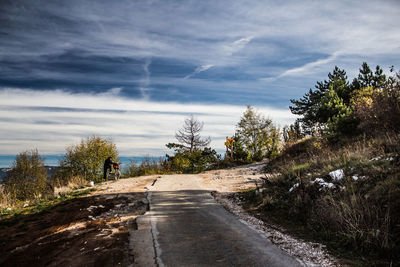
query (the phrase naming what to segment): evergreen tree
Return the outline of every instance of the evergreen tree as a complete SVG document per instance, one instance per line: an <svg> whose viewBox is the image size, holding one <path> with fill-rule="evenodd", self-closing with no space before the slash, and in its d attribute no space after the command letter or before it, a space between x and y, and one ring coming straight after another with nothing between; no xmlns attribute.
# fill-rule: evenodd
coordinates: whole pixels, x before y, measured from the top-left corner
<svg viewBox="0 0 400 267"><path fill-rule="evenodd" d="M362 88L369 87L375 88L374 89L383 87L387 82L386 74L384 76L383 71L379 65L376 66L375 72L372 71L369 66L366 62L363 62L363 63L360 69L359 68L359 73L358 78L355 78L352 83L353 90L358 90Z"/></svg>
<svg viewBox="0 0 400 267"><path fill-rule="evenodd" d="M310 89L303 97L298 100L290 99L291 103L295 105L290 106L291 113L302 116L299 120L302 124L306 134L313 134L316 130L320 131L324 129L324 126L332 115L330 111L325 108L321 108L321 104L322 100L331 89L335 90L339 97L341 97L345 103L350 103L352 89L348 84L345 70L341 70L336 65L333 72L328 74L328 79L317 83L315 86L315 90Z"/></svg>

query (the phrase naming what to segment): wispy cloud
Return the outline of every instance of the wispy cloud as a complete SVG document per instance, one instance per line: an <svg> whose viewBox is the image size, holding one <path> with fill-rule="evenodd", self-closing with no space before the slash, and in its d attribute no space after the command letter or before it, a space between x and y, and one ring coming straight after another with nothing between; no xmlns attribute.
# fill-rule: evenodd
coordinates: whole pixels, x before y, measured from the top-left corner
<svg viewBox="0 0 400 267"><path fill-rule="evenodd" d="M0 126L2 133L0 144L2 154L12 154L32 148L37 148L43 153L52 154L64 152L64 148L68 145L79 142L80 139L93 134L114 139L121 153L125 155L144 155L152 151L158 155L162 155L167 152L165 144L174 140L175 131L181 126L185 118L191 114L195 114L205 125L203 134L211 136L213 148L223 151L223 139L228 135L232 135L236 124L245 108L244 106L226 105L212 105L169 103L161 103L145 100L134 100L116 96L111 99L107 95L73 94L59 90L55 91L39 92L30 90L4 89L0 91ZM276 123L281 125L292 122L294 118L288 110L275 109L264 106L258 108L266 115L272 117Z"/></svg>
<svg viewBox="0 0 400 267"><path fill-rule="evenodd" d="M225 49L227 54L229 55L233 55L234 53L238 52L243 49L244 49L247 44L255 37L252 36L248 36L250 37L239 38L241 39L236 40L228 45L224 46L224 50Z"/></svg>
<svg viewBox="0 0 400 267"><path fill-rule="evenodd" d="M305 65L287 70L276 78L280 78L288 76L295 76L307 74L315 72L315 69L322 66L322 65L326 65L331 63L335 61L342 53L338 52L334 52L331 56L323 59L319 59L313 62L306 63Z"/></svg>
<svg viewBox="0 0 400 267"><path fill-rule="evenodd" d="M150 81L150 77L151 73L149 69L151 63L151 59L149 58L147 58L143 66L144 75L143 79L141 79L139 88L143 99L149 99L149 97L148 93L151 89L149 87Z"/></svg>
<svg viewBox="0 0 400 267"><path fill-rule="evenodd" d="M198 67L190 74L184 77L184 79L187 79L192 77L199 73L200 73L209 69L213 67L215 65L209 64L207 65L203 65Z"/></svg>

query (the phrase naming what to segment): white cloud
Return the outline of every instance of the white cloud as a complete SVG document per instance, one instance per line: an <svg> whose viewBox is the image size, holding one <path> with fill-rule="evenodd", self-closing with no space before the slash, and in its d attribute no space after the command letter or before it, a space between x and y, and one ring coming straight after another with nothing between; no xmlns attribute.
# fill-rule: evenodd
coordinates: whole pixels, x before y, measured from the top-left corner
<svg viewBox="0 0 400 267"><path fill-rule="evenodd" d="M110 97L111 96L118 96L121 92L124 89L120 87L114 87L116 88L112 88L104 93L100 94L102 95Z"/></svg>
<svg viewBox="0 0 400 267"><path fill-rule="evenodd" d="M151 63L151 59L147 57L143 66L144 74L145 74L144 78L140 81L140 86L139 88L143 99L149 99L149 97L148 93L151 89L149 87L150 82L150 78L151 72L149 71L149 67Z"/></svg>
<svg viewBox="0 0 400 267"><path fill-rule="evenodd" d="M0 93L0 148L0 154L15 154L28 149L38 148L41 153L48 154L64 153L64 147L78 142L83 138L94 134L105 137L111 137L117 145L122 155L143 155L147 154L162 155L168 151L165 147L166 143L175 141L174 136L176 130L182 126L185 117L192 113L205 123L203 134L212 137L212 147L221 151L224 149L223 140L226 136L234 134L235 126L246 107L241 106L227 105L213 105L174 103L161 103L144 100L134 100L115 96L111 99L106 95L72 94L60 90L43 92L14 89L2 89ZM270 117L278 124L283 125L293 121L294 117L289 110L283 110L266 107L258 107L259 111Z"/></svg>
<svg viewBox="0 0 400 267"><path fill-rule="evenodd" d="M226 52L229 56L234 54L234 53L238 52L243 49L244 49L247 44L255 37L252 36L248 36L250 37L245 37L237 40L226 46L224 46L224 48Z"/></svg>
<svg viewBox="0 0 400 267"><path fill-rule="evenodd" d="M324 59L320 59L313 62L310 62L302 66L287 70L277 77L279 78L287 76L294 76L312 73L315 72L315 69L327 64L329 64L338 58L341 54L340 52L335 52L330 56Z"/></svg>
<svg viewBox="0 0 400 267"><path fill-rule="evenodd" d="M207 70L213 67L215 65L209 64L207 65L203 65L196 68L193 73L190 74L184 77L184 79L186 79L190 78L199 73Z"/></svg>

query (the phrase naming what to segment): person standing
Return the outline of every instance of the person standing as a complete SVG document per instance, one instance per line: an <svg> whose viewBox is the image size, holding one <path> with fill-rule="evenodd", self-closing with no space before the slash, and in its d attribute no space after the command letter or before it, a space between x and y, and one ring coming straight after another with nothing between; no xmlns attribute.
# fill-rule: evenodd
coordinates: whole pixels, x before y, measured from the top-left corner
<svg viewBox="0 0 400 267"><path fill-rule="evenodd" d="M107 158L104 163L104 181L108 180L107 179L107 175L108 171L111 171L112 165L115 163L112 161L112 157L111 156Z"/></svg>

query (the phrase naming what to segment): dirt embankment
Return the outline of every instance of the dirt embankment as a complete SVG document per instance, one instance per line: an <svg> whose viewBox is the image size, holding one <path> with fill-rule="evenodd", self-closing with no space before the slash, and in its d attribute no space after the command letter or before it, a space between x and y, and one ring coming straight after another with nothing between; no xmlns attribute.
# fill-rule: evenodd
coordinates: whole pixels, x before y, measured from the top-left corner
<svg viewBox="0 0 400 267"><path fill-rule="evenodd" d="M133 261L134 256L129 253L129 231L135 228L135 220L137 216L144 213L148 207L144 187L152 182L155 177L142 177L140 178L126 179L115 182L109 182L101 186L98 191L88 196L71 200L61 204L44 213L24 217L15 224L7 226L0 226L0 266L126 266Z"/></svg>

